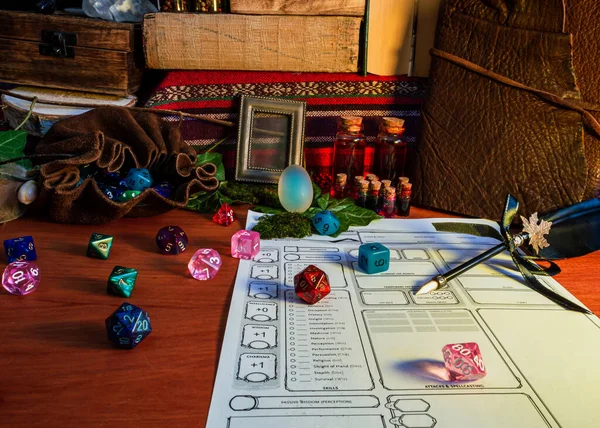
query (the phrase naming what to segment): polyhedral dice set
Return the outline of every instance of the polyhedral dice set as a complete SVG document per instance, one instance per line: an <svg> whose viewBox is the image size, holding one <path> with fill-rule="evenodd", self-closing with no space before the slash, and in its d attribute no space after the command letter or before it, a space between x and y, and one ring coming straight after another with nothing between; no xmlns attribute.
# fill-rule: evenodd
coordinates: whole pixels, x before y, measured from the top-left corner
<svg viewBox="0 0 600 428"><path fill-rule="evenodd" d="M112 245L113 241L113 236L96 233L93 233L91 237L89 242L88 247L86 254L88 257L97 258L104 260L108 259Z"/></svg>
<svg viewBox="0 0 600 428"><path fill-rule="evenodd" d="M179 254L187 249L188 242L188 238L185 232L178 226L166 226L159 230L156 236L156 243L162 253L173 255Z"/></svg>
<svg viewBox="0 0 600 428"><path fill-rule="evenodd" d="M10 263L17 261L22 261L24 260L33 261L37 259L33 238L30 236L23 236L23 237L5 240L4 245L7 261Z"/></svg>
<svg viewBox="0 0 600 428"><path fill-rule="evenodd" d="M166 198L170 198L173 188L169 181L164 181L157 183L148 169L144 168L132 168L127 171L122 171L110 172L106 169L100 169L91 164L87 164L79 166L80 179L77 185L82 185L86 180L91 179L95 181L101 191L111 200L117 202L126 202L138 196L142 191L151 188L162 197Z"/></svg>
<svg viewBox="0 0 600 428"><path fill-rule="evenodd" d="M301 299L310 304L315 304L329 294L331 290L331 286L327 275L324 271L313 265L310 265L294 277L294 291Z"/></svg>
<svg viewBox="0 0 600 428"><path fill-rule="evenodd" d="M380 273L388 270L390 261L390 252L388 248L381 244L377 243L367 243L369 244L364 244L359 247L358 264L359 268L368 274Z"/></svg>

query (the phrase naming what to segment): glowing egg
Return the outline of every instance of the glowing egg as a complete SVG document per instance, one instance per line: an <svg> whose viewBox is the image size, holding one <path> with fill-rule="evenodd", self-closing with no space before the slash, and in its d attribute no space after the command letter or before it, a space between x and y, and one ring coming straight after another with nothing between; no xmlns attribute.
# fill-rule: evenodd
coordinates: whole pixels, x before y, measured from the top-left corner
<svg viewBox="0 0 600 428"><path fill-rule="evenodd" d="M313 192L312 183L309 175L304 168L298 165L291 165L283 171L280 177L278 187L278 194L280 202L285 209L289 212L296 212L300 213L304 212L311 206L313 198Z"/></svg>

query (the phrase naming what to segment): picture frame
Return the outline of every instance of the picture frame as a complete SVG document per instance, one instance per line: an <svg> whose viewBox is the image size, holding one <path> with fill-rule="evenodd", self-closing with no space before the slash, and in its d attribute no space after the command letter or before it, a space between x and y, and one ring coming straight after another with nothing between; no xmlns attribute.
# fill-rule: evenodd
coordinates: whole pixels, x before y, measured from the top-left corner
<svg viewBox="0 0 600 428"><path fill-rule="evenodd" d="M290 165L303 165L303 154L306 102L300 101L241 95L240 106L235 174L235 179L239 181L270 184L276 184L283 170Z"/></svg>

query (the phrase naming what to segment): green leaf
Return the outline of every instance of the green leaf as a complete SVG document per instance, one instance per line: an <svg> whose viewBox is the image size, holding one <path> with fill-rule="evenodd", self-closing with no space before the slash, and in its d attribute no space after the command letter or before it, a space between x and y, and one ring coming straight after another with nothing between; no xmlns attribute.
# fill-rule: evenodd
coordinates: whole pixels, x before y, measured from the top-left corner
<svg viewBox="0 0 600 428"><path fill-rule="evenodd" d="M383 218L371 210L360 207L354 205L343 210L336 212L336 215L341 222L347 222L351 226L366 226L370 224L373 220L377 220Z"/></svg>
<svg viewBox="0 0 600 428"><path fill-rule="evenodd" d="M353 199L349 198L345 198L340 200L334 199L330 202L327 208L329 210L333 212L338 212L355 206L355 202Z"/></svg>
<svg viewBox="0 0 600 428"><path fill-rule="evenodd" d="M313 193L313 204L311 205L315 205L317 200L321 195L322 193L320 187L318 186L313 182L312 181Z"/></svg>
<svg viewBox="0 0 600 428"><path fill-rule="evenodd" d="M206 163L213 163L217 167L217 171L215 177L220 181L225 181L225 170L224 165L222 159L222 153L209 152L205 153L198 154L196 165L198 166L202 165Z"/></svg>
<svg viewBox="0 0 600 428"><path fill-rule="evenodd" d="M24 156L24 150L26 143L27 132L22 130L0 131L0 161L3 161ZM32 167L31 161L27 160L21 160L16 163L28 169Z"/></svg>
<svg viewBox="0 0 600 428"><path fill-rule="evenodd" d="M225 196L218 191L220 190L218 190L209 193L205 192L200 192L194 195L189 199L186 209L203 213L213 213L217 211L223 203L227 203L232 204L233 200Z"/></svg>
<svg viewBox="0 0 600 428"><path fill-rule="evenodd" d="M330 196L329 194L324 194L319 197L316 202L317 202L318 207L322 209L320 210L326 210L329 204L329 200Z"/></svg>

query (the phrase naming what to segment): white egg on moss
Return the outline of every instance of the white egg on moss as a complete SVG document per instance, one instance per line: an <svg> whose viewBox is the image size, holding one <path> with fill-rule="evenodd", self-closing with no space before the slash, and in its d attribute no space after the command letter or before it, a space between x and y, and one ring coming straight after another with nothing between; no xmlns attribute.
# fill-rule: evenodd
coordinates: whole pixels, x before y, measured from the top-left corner
<svg viewBox="0 0 600 428"><path fill-rule="evenodd" d="M313 199L313 189L311 179L308 173L302 166L296 165L289 165L282 173L279 179L278 188L278 194L281 205L289 212L296 212L300 213L304 212L311 206Z"/></svg>
<svg viewBox="0 0 600 428"><path fill-rule="evenodd" d="M22 204L29 205L37 199L38 193L38 187L37 183L33 180L29 180L20 187L18 191L18 199Z"/></svg>

